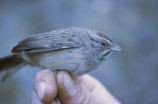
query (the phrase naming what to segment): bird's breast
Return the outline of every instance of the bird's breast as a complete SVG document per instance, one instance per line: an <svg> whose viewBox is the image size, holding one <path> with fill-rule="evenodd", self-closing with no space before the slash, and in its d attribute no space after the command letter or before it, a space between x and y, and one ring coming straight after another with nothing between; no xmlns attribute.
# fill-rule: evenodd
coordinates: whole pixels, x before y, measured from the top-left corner
<svg viewBox="0 0 158 104"><path fill-rule="evenodd" d="M58 51L41 52L39 53L29 53L26 55L28 60L30 60L33 65L36 66L46 69L57 70L67 70L71 72L75 72L77 69L78 73L77 71L78 74L81 69L81 71L85 70L89 70L86 67L87 62L87 58L86 58L84 50L86 49L80 48L73 48L71 49L66 49Z"/></svg>

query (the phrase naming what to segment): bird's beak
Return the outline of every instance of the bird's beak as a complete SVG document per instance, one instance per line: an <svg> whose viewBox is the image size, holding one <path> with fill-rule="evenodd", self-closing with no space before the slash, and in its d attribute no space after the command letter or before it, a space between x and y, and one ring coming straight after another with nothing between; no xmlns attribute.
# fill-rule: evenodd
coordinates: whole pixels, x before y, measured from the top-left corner
<svg viewBox="0 0 158 104"><path fill-rule="evenodd" d="M118 45L114 43L112 45L111 43L110 49L111 51L115 51L120 52L122 50L119 45Z"/></svg>

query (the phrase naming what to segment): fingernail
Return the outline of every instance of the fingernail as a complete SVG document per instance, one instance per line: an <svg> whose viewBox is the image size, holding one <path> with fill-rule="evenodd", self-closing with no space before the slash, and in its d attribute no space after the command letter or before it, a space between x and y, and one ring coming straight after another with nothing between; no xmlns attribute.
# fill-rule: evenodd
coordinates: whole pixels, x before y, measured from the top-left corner
<svg viewBox="0 0 158 104"><path fill-rule="evenodd" d="M37 89L37 93L39 98L42 99L43 99L46 91L47 86L45 81L41 81L39 84L38 88Z"/></svg>

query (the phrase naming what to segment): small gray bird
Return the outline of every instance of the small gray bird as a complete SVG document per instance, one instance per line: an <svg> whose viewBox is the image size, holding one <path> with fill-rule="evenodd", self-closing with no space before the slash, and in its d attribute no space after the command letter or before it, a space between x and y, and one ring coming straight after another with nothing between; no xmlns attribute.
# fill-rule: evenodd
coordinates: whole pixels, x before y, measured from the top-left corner
<svg viewBox="0 0 158 104"><path fill-rule="evenodd" d="M5 74L2 80L4 81L10 75L26 65L29 65L38 67L42 69L47 69L55 71L61 70L66 71L75 76L84 74L94 69L105 59L107 55L113 51L121 51L120 47L116 44L109 38L103 33L100 32L82 28L76 28L72 27L74 28L57 29L50 32L38 34L30 36L22 41L16 46L12 49L13 54L0 59L0 72L5 71Z"/></svg>

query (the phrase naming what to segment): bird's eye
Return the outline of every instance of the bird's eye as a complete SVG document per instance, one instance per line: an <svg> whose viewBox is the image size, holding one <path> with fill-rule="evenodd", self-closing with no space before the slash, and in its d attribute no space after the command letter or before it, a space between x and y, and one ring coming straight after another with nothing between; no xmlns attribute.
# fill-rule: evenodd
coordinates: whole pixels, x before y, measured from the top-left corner
<svg viewBox="0 0 158 104"><path fill-rule="evenodd" d="M103 46L105 46L107 44L104 42L99 43Z"/></svg>

